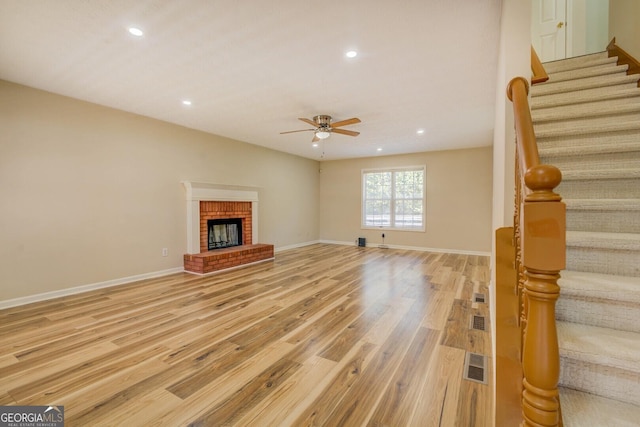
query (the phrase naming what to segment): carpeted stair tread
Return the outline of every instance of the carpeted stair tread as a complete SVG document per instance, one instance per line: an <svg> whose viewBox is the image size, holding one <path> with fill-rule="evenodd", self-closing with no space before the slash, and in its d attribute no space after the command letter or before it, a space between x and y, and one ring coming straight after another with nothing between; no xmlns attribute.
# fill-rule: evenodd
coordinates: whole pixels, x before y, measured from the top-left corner
<svg viewBox="0 0 640 427"><path fill-rule="evenodd" d="M567 322L557 322L561 357L567 357L599 365L604 365L632 372L640 373L640 334L636 333Z"/></svg>
<svg viewBox="0 0 640 427"><path fill-rule="evenodd" d="M600 135L589 135L582 137L567 138L560 140L550 141L550 139L542 139L538 141L539 145L539 154L541 158L547 158L571 156L579 156L595 154L621 153L636 152L640 151L640 135L633 133L624 133L619 135L613 134L604 138Z"/></svg>
<svg viewBox="0 0 640 427"><path fill-rule="evenodd" d="M532 89L531 109L534 110L556 106L580 104L590 102L620 99L630 97L640 97L640 90L634 82L624 84L612 87L602 88L597 88L564 93L539 96L532 96L535 92L535 85Z"/></svg>
<svg viewBox="0 0 640 427"><path fill-rule="evenodd" d="M581 170L591 168L598 170L606 170L610 168L623 169L640 169L640 151L634 150L635 151L617 152L611 153L603 152L592 154L585 153L579 156L560 156L553 158L546 157L541 154L541 162L554 165L564 172L576 170Z"/></svg>
<svg viewBox="0 0 640 427"><path fill-rule="evenodd" d="M563 199L564 202L568 209L602 211L600 210L611 211L640 211L640 199Z"/></svg>
<svg viewBox="0 0 640 427"><path fill-rule="evenodd" d="M636 404L640 401L640 348L640 334L632 332L559 321L557 325L560 359L560 370L559 385L591 393L629 403Z"/></svg>
<svg viewBox="0 0 640 427"><path fill-rule="evenodd" d="M631 304L640 305L640 278L573 271L562 271L559 283L561 290L562 296L579 296L585 298L595 298L614 301L621 300Z"/></svg>
<svg viewBox="0 0 640 427"><path fill-rule="evenodd" d="M559 283L561 290L561 296L556 305L556 320L640 333L640 283L640 278L571 271L562 271Z"/></svg>
<svg viewBox="0 0 640 427"><path fill-rule="evenodd" d="M564 71L572 69L583 68L591 66L596 66L605 63L617 62L617 57L608 58L608 52L604 51L595 53L556 61L546 62L543 65L548 74Z"/></svg>
<svg viewBox="0 0 640 427"><path fill-rule="evenodd" d="M537 124L543 122L578 119L583 118L604 116L608 115L632 113L640 111L640 90L637 97L633 97L610 100L568 105L539 109L532 111L532 121Z"/></svg>
<svg viewBox="0 0 640 427"><path fill-rule="evenodd" d="M578 91L587 89L591 89L601 87L621 85L631 83L637 83L640 75L627 75L624 70L618 73L607 75L580 79L575 81L563 81L555 83L551 82L535 85L531 95L532 99L538 96L544 96L552 94Z"/></svg>
<svg viewBox="0 0 640 427"><path fill-rule="evenodd" d="M613 62L582 68L572 69L563 71L559 71L551 73L547 72L551 78L544 84L549 84L563 81L574 80L617 73L621 71L626 72L629 66L625 65L620 66Z"/></svg>
<svg viewBox="0 0 640 427"><path fill-rule="evenodd" d="M569 120L562 122L548 122L535 125L535 132L538 139L569 136L584 135L600 133L631 131L640 131L640 113L633 113L618 116L587 118L583 119Z"/></svg>
<svg viewBox="0 0 640 427"><path fill-rule="evenodd" d="M600 249L626 251L640 251L640 234L632 233L610 233L598 232L576 231L566 231L566 241L567 247L595 248ZM638 255L640 262L640 252Z"/></svg>
<svg viewBox="0 0 640 427"><path fill-rule="evenodd" d="M622 402L583 392L563 387L559 388L561 407L564 427L583 427L590 426L613 427L637 427L640 422L640 406Z"/></svg>
<svg viewBox="0 0 640 427"><path fill-rule="evenodd" d="M627 180L640 178L640 170L632 168L612 168L608 169L594 169L568 170L562 171L562 181L587 180L591 181L598 180L609 180L622 179Z"/></svg>

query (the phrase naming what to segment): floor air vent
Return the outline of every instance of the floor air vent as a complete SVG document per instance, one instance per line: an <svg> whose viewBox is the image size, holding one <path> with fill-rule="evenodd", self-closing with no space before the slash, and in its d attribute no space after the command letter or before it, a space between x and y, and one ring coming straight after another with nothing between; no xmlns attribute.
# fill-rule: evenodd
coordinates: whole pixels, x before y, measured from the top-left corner
<svg viewBox="0 0 640 427"><path fill-rule="evenodd" d="M485 295L481 293L475 293L474 296L473 302L480 303L485 303Z"/></svg>
<svg viewBox="0 0 640 427"><path fill-rule="evenodd" d="M486 375L486 358L484 355L468 352L467 352L465 356L464 374L463 378L472 381L478 382L483 384L487 384Z"/></svg>
<svg viewBox="0 0 640 427"><path fill-rule="evenodd" d="M471 328L476 330L485 331L485 317L483 316L472 315L471 320Z"/></svg>

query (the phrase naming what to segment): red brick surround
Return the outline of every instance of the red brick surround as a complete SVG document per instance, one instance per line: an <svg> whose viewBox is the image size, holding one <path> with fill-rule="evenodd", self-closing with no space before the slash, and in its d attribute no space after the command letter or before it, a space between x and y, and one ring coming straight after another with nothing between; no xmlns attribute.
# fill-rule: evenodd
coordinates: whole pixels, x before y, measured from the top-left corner
<svg viewBox="0 0 640 427"><path fill-rule="evenodd" d="M201 274L205 274L274 258L274 246L267 244L253 244L252 229L252 202L248 201L237 202L233 201L199 201L200 221L199 227L200 235L200 254L184 254L184 271ZM242 222L243 245L208 251L207 238L207 220L212 219L225 219L228 218L240 218Z"/></svg>
<svg viewBox="0 0 640 427"><path fill-rule="evenodd" d="M213 201L200 201L200 253L208 251L207 238L207 219L214 219L237 218L242 218L242 227L243 245L252 245L252 202Z"/></svg>

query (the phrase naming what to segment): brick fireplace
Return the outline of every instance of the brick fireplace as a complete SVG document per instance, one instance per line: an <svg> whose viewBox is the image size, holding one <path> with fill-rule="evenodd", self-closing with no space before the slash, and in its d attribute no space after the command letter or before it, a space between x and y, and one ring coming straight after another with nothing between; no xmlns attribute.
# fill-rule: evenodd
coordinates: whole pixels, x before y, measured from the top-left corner
<svg viewBox="0 0 640 427"><path fill-rule="evenodd" d="M273 245L254 243L258 241L258 190L242 188L223 186L213 184L184 181L187 201L187 248L189 253L184 255L184 271L199 274L205 274L246 264L273 259L274 255ZM231 219L240 219L242 224L242 245L208 251L208 230L207 225L209 220Z"/></svg>
<svg viewBox="0 0 640 427"><path fill-rule="evenodd" d="M252 244L252 202L222 201L200 201L200 223L199 227L200 233L200 252L204 252L208 251L208 228L207 226L208 220L219 219L224 219L239 218L242 222L242 245L248 245Z"/></svg>

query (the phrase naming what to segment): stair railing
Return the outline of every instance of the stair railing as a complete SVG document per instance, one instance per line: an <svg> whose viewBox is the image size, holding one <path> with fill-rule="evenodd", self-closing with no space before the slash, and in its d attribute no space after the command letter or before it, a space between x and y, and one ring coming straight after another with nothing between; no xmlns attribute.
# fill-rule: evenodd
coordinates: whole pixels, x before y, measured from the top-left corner
<svg viewBox="0 0 640 427"><path fill-rule="evenodd" d="M513 103L516 138L516 187L514 225L516 249L516 268L518 272L518 291L521 303L520 308L522 343L523 390L522 403L523 426L557 426L561 421L558 394L559 364L559 354L555 316L555 305L559 295L559 272L565 268L566 251L565 228L566 210L560 196L553 191L560 184L562 175L556 167L540 163L528 100L529 85L527 79L518 76L510 81L506 94Z"/></svg>
<svg viewBox="0 0 640 427"><path fill-rule="evenodd" d="M542 83L548 81L549 77L540 60L533 46L531 46L531 64L532 76L531 80L532 84Z"/></svg>

